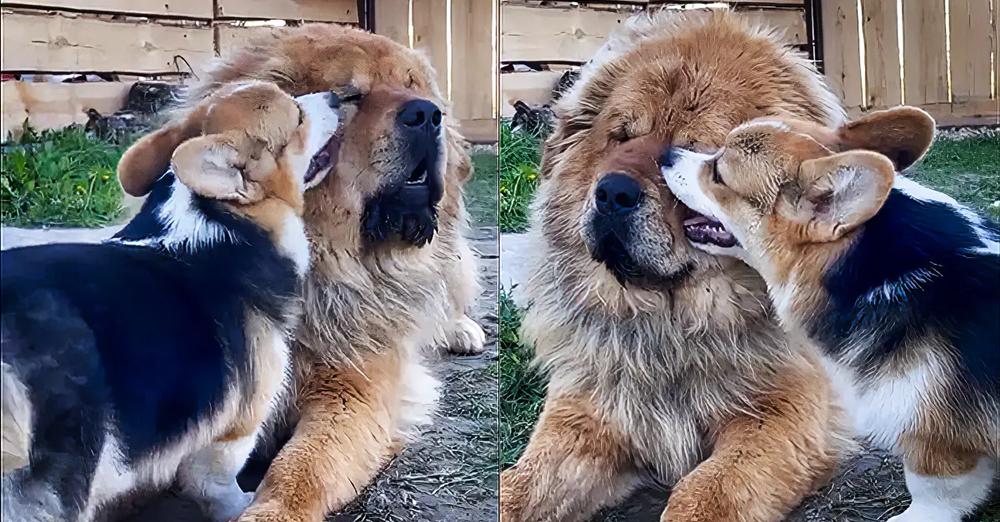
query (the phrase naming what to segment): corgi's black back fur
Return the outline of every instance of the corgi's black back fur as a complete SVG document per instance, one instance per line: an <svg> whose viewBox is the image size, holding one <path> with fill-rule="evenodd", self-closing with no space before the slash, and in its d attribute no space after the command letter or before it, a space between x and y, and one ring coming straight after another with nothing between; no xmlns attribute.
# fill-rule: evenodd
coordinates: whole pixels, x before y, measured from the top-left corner
<svg viewBox="0 0 1000 522"><path fill-rule="evenodd" d="M826 274L824 284L830 296L829 306L811 323L810 334L834 355L841 353L851 341L864 334L875 336L859 362L862 370L875 368L895 354L905 341L915 339L929 331L935 331L945 336L955 349L964 382L969 385L965 392L977 389L997 396L1000 389L1000 349L995 343L1000 337L1000 257L975 250L984 248L977 227L981 227L994 237L1000 236L1000 227L984 218L979 224L970 220L970 215L947 203L916 199L894 188L883 207L864 227L855 243ZM889 295L873 299L882 288L896 289ZM900 284L908 277L912 278L909 285Z"/></svg>
<svg viewBox="0 0 1000 522"><path fill-rule="evenodd" d="M3 361L11 366L29 391L35 419L46 423L32 426L31 478L64 487L58 494L68 504L88 487L103 444L104 432L109 421L126 461L134 461L168 444L205 415L220 407L226 386L240 382L249 365L245 332L245 310L255 309L278 325L286 324L300 285L292 260L282 256L264 231L252 222L228 212L219 203L194 196L192 202L206 218L230 232L225 239L193 249L168 250L155 246L136 246L112 242L98 245L60 244L20 248L1 252ZM155 214L171 191L172 175L159 181L157 191L119 237L131 240L151 239L164 233Z"/></svg>

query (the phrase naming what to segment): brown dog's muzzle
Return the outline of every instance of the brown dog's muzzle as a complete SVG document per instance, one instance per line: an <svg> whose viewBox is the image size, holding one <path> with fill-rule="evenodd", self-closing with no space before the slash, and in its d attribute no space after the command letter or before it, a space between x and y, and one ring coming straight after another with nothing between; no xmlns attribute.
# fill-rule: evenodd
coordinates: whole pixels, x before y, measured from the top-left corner
<svg viewBox="0 0 1000 522"><path fill-rule="evenodd" d="M402 171L388 176L386 184L371 198L366 202L362 224L364 236L373 244L396 239L414 246L420 247L430 242L437 228L437 206L443 194L442 151L443 129L443 115L438 106L427 99L412 98L402 102L396 112L392 132L395 136L396 148L399 152L396 167Z"/></svg>

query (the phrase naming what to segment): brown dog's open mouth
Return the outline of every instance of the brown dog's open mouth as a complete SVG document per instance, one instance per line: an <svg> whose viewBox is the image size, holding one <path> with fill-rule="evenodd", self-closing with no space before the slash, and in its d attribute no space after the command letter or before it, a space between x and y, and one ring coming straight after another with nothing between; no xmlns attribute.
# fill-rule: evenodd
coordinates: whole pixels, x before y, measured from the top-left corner
<svg viewBox="0 0 1000 522"><path fill-rule="evenodd" d="M692 243L710 244L725 248L733 247L739 244L737 240L717 219L701 214L689 209L683 223L685 235Z"/></svg>
<svg viewBox="0 0 1000 522"><path fill-rule="evenodd" d="M334 159L338 156L340 144L340 135L334 134L320 150L311 158L310 163L303 181L308 184L320 173L326 170L334 163Z"/></svg>

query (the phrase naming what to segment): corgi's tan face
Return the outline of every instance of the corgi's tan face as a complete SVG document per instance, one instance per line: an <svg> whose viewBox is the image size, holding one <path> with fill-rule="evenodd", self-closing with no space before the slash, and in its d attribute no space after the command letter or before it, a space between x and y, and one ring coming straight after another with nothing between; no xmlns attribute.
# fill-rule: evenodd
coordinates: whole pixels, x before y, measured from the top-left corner
<svg viewBox="0 0 1000 522"><path fill-rule="evenodd" d="M122 163L135 162L142 157L170 157L172 169L179 180L198 195L246 206L270 200L283 201L301 215L304 190L318 184L329 171L337 153L337 133L341 118L339 98L331 92L316 93L292 98L272 83L253 81L227 85L195 107L187 116L141 139L127 151ZM131 177L120 175L124 188L139 187L147 191L151 180L163 173L153 169L130 169Z"/></svg>
<svg viewBox="0 0 1000 522"><path fill-rule="evenodd" d="M786 278L793 264L801 260L803 247L818 244L847 245L850 233L878 212L892 188L896 170L904 168L924 155L933 137L933 119L917 109L901 108L872 114L841 129L826 129L799 122L770 119L752 121L731 131L722 149L711 155L678 150L660 169L673 193L696 214L685 220L685 234L696 247L711 253L741 258L770 280ZM823 249L823 256L835 255L837 248ZM809 261L822 267L825 263L818 259Z"/></svg>

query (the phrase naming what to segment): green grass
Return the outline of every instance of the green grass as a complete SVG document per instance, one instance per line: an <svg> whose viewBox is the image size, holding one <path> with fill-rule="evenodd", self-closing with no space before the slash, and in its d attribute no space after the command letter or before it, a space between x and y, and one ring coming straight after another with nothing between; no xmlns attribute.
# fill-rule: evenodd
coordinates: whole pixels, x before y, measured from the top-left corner
<svg viewBox="0 0 1000 522"><path fill-rule="evenodd" d="M993 135L962 140L941 140L937 142L927 156L909 172L913 179L927 186L948 194L996 219L1000 218L1000 132Z"/></svg>
<svg viewBox="0 0 1000 522"><path fill-rule="evenodd" d="M514 464L523 451L540 412L545 394L545 379L530 366L532 351L519 340L519 332L522 316L507 292L501 292L499 298L499 414L500 460L501 470Z"/></svg>
<svg viewBox="0 0 1000 522"><path fill-rule="evenodd" d="M492 153L479 153L472 155L473 168L473 176L466 185L465 189L466 203L472 217L476 223L487 225L497 225L497 178L498 160L496 155Z"/></svg>
<svg viewBox="0 0 1000 522"><path fill-rule="evenodd" d="M97 227L106 225L117 219L123 212L122 201L123 195L114 170L126 146L112 144L90 137L79 126L65 129L36 133L28 129L17 143L5 144L0 157L0 222L7 226L37 227L44 226L77 227Z"/></svg>
<svg viewBox="0 0 1000 522"><path fill-rule="evenodd" d="M524 231L528 225L530 202L538 184L541 142L543 138L538 135L512 130L509 120L503 120L500 127L499 186L500 197L499 216L499 227L502 232L517 232Z"/></svg>

